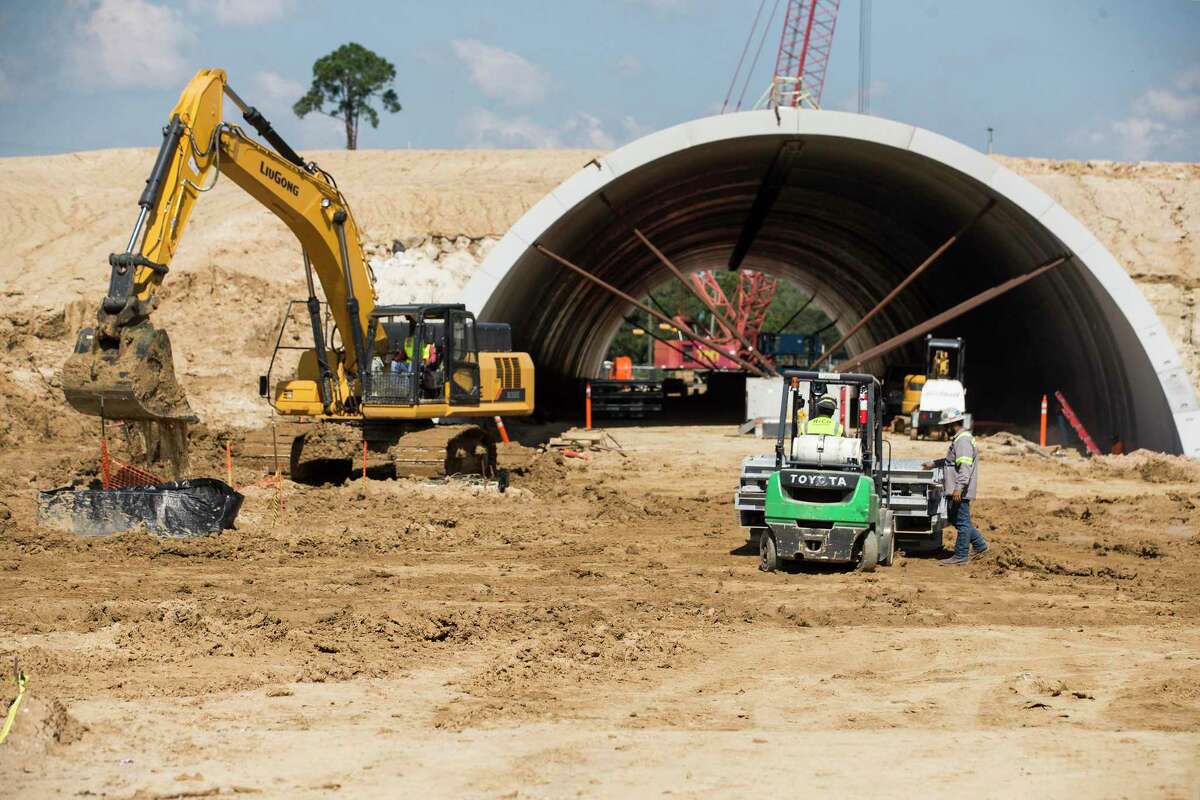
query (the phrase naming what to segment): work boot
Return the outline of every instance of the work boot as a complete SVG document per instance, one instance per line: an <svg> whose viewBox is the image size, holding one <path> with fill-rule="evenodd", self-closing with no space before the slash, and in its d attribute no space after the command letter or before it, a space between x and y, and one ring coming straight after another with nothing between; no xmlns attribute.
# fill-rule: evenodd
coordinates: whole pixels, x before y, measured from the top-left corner
<svg viewBox="0 0 1200 800"><path fill-rule="evenodd" d="M967 564L970 559L966 556L959 556L955 555L945 559L940 560L938 564L945 566L959 566Z"/></svg>
<svg viewBox="0 0 1200 800"><path fill-rule="evenodd" d="M986 545L981 549L973 550L970 555L970 560L976 560L985 557L989 553L990 547Z"/></svg>

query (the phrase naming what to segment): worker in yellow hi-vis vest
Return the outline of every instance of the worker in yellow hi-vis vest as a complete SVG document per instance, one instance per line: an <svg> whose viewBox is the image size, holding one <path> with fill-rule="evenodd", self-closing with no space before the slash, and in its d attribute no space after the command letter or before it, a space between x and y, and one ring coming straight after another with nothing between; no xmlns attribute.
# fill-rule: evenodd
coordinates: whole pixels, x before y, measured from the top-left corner
<svg viewBox="0 0 1200 800"><path fill-rule="evenodd" d="M814 411L814 415L805 421L801 429L801 434L843 436L845 428L833 417L837 410L837 402L832 394L826 393L816 400Z"/></svg>
<svg viewBox="0 0 1200 800"><path fill-rule="evenodd" d="M414 336L408 335L404 342L404 347L405 359L411 364L413 359L414 349ZM423 363L429 361L432 347L430 343L424 343L422 346L422 359Z"/></svg>

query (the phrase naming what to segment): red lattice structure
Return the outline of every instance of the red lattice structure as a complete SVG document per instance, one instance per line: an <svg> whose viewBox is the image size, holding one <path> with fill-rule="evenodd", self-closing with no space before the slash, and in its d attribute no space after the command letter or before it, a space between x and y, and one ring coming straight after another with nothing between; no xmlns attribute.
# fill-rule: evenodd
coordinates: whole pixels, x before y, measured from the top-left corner
<svg viewBox="0 0 1200 800"><path fill-rule="evenodd" d="M805 98L814 106L819 108L838 15L840 0L788 0L774 75L778 78L798 79L799 89L781 98L779 104L798 107Z"/></svg>
<svg viewBox="0 0 1200 800"><path fill-rule="evenodd" d="M774 298L777 285L777 281L774 277L758 272L744 270L739 271L738 308L737 320L742 327L743 334L748 341L754 343L762 329L767 312Z"/></svg>
<svg viewBox="0 0 1200 800"><path fill-rule="evenodd" d="M102 488L106 490L155 485L164 482L162 478L141 467L124 462L111 456L109 451L107 437L102 437L101 442L101 452L100 461Z"/></svg>
<svg viewBox="0 0 1200 800"><path fill-rule="evenodd" d="M707 271L692 274L691 279L695 288L707 297L718 313L714 316L718 329L711 338L723 354L735 352L747 360L758 360L755 355L746 351L741 341L756 342L777 287L777 281L774 277L758 272L743 269L738 271L739 284L734 302L728 298L713 272ZM729 359L722 359L719 365L722 369L738 369L737 364Z"/></svg>

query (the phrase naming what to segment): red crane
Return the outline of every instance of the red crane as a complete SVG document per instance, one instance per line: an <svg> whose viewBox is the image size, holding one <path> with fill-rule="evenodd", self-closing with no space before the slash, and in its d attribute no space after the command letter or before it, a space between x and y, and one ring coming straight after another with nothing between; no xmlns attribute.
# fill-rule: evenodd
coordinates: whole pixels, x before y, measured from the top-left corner
<svg viewBox="0 0 1200 800"><path fill-rule="evenodd" d="M802 103L819 108L841 0L789 0L786 7L771 87L767 95L770 103L780 106L800 107ZM738 269L739 281L735 303L727 297L711 271L691 275L694 287L706 296L717 310L718 331L714 331L714 338L723 352L735 351L744 358L752 358L740 344L742 340L756 343L777 286L776 278L755 271ZM727 106L755 34L765 3L760 4L723 106ZM778 0L762 30L760 43L745 78L748 85L778 5ZM755 233L747 235L746 245L730 268L736 269ZM736 107L740 107L745 93L745 83ZM763 217L769 209L769 202L764 204Z"/></svg>
<svg viewBox="0 0 1200 800"><path fill-rule="evenodd" d="M799 107L802 100L808 100L812 106L819 108L838 15L840 0L788 0L774 74L776 81L788 81L793 88L789 91L781 92L777 100L778 105Z"/></svg>
<svg viewBox="0 0 1200 800"><path fill-rule="evenodd" d="M736 301L732 303L719 284L715 274L710 271L693 273L690 277L695 289L707 297L718 313L714 317L718 327L710 337L723 355L733 352L745 359L755 358L740 344L743 340L755 343L763 325L767 311L773 299L777 282L775 278L766 274L749 270L740 270ZM736 362L725 358L720 364L723 368L736 368Z"/></svg>

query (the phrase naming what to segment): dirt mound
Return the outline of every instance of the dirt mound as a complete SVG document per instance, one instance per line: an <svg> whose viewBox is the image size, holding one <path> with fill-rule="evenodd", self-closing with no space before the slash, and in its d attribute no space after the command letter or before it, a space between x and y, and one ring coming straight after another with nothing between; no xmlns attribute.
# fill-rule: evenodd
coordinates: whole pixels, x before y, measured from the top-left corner
<svg viewBox="0 0 1200 800"><path fill-rule="evenodd" d="M58 698L41 696L37 693L36 684L31 683L19 707L11 732L0 749L0 773L12 775L32 759L36 759L55 747L69 745L81 739L87 728L71 715L64 704ZM6 690L0 693L0 722L17 694L10 680Z"/></svg>
<svg viewBox="0 0 1200 800"><path fill-rule="evenodd" d="M1107 566L1090 566L1050 559L1012 545L1002 544L994 546L996 551L992 558L993 572L998 575L1010 571L1021 571L1054 575L1081 577L1097 577L1122 581L1133 580L1138 576L1135 571Z"/></svg>
<svg viewBox="0 0 1200 800"><path fill-rule="evenodd" d="M1146 450L1138 450L1126 455L1112 455L1096 457L1091 462L1092 468L1101 474L1122 478L1135 478L1150 483L1200 483L1200 462L1186 457L1153 452Z"/></svg>
<svg viewBox="0 0 1200 800"><path fill-rule="evenodd" d="M37 391L30 391L27 384L19 383L5 374L0 374L0 447L18 447L59 439L70 439L84 436L89 427L95 427L88 418L67 408L61 392L57 387L51 386L48 382Z"/></svg>
<svg viewBox="0 0 1200 800"><path fill-rule="evenodd" d="M564 496L569 490L567 480L571 472L562 453L552 450L547 450L527 458L524 466L517 467L511 471L516 477L514 484L543 496Z"/></svg>

